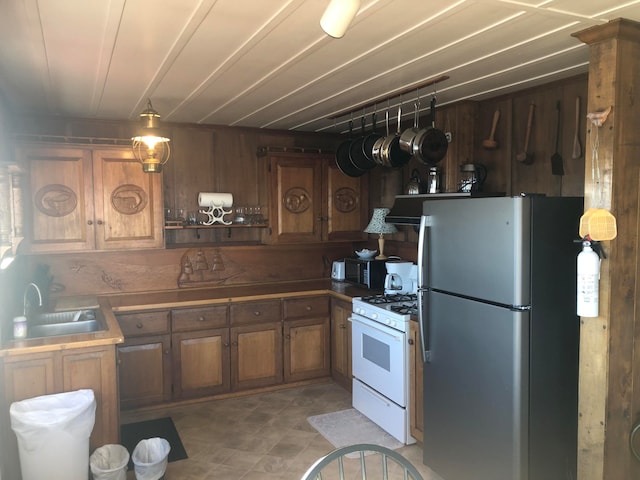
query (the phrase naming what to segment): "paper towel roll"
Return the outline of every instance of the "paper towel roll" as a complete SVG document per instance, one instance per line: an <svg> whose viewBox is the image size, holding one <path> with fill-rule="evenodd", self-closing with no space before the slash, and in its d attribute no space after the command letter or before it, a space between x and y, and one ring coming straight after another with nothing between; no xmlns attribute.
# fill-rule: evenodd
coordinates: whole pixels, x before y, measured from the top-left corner
<svg viewBox="0 0 640 480"><path fill-rule="evenodd" d="M198 197L198 203L200 207L212 207L210 206L230 208L233 204L233 197L232 193L225 193L203 192L199 192Z"/></svg>

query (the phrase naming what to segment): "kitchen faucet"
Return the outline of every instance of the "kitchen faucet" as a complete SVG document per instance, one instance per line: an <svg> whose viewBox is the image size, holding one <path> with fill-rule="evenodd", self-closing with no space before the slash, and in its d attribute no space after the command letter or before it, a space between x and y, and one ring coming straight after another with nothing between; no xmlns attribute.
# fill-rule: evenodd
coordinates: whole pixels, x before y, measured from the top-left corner
<svg viewBox="0 0 640 480"><path fill-rule="evenodd" d="M37 293L39 302L37 305L41 307L43 305L42 296L40 289L35 283L31 282L25 287L23 298L23 314L26 318L27 314L27 296L30 287L33 287Z"/></svg>

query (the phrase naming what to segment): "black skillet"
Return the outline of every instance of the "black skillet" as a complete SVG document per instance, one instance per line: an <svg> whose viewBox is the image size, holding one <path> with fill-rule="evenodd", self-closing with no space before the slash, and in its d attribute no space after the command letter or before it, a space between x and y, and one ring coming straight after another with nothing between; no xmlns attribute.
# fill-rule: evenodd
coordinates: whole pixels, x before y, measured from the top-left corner
<svg viewBox="0 0 640 480"><path fill-rule="evenodd" d="M350 156L350 148L352 141L352 130L353 122L349 121L349 139L342 142L338 147L336 151L336 163L341 172L346 175L352 177L358 177L363 175L366 171L355 166L352 164Z"/></svg>
<svg viewBox="0 0 640 480"><path fill-rule="evenodd" d="M377 163L373 155L373 149L375 142L384 136L376 132L376 114L377 113L373 112L372 117L372 132L365 136L362 144L362 148L364 156L366 157L373 166L369 168L376 167Z"/></svg>
<svg viewBox="0 0 640 480"><path fill-rule="evenodd" d="M351 142L349 153L352 164L357 168L363 170L369 170L375 167L376 163L365 155L364 150L364 143L367 136L365 133L365 119L363 115L361 119L361 129L362 135Z"/></svg>

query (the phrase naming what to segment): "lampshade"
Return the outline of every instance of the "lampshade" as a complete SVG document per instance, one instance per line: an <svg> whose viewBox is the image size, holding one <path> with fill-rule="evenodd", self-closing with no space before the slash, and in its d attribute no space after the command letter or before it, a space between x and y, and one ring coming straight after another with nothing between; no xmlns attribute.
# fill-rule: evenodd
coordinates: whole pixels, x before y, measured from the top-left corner
<svg viewBox="0 0 640 480"><path fill-rule="evenodd" d="M374 208L373 214L370 221L368 225L364 231L365 233L384 234L388 234L395 233L398 231L394 224L390 224L385 222L385 216L390 212L390 208Z"/></svg>
<svg viewBox="0 0 640 480"><path fill-rule="evenodd" d="M159 127L159 123L160 115L153 108L150 100L148 100L147 108L139 114L142 125L137 135L132 138L133 143L132 145L133 153L138 162L142 163L143 171L149 173L160 173L164 164L169 160L170 154L170 139L163 134Z"/></svg>
<svg viewBox="0 0 640 480"><path fill-rule="evenodd" d="M341 38L345 33L351 22L359 10L360 4L360 0L331 0L320 21L321 28L329 35L335 38Z"/></svg>

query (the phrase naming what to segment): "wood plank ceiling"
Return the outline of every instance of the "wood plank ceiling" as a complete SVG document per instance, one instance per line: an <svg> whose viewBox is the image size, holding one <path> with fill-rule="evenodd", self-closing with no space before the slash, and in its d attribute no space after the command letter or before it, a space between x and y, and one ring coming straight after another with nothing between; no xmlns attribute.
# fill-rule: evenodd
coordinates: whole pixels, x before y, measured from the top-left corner
<svg viewBox="0 0 640 480"><path fill-rule="evenodd" d="M586 72L589 49L570 34L618 17L640 21L640 1L598 0L365 0L344 38L334 39L323 33L318 22L329 0L105 0L3 0L0 5L0 93L13 112L109 119L136 119L149 97L165 121L312 131L343 131L351 115L332 116L355 109L354 118L403 103L408 117L418 96L423 110L428 107L428 100L435 92L439 106L465 99L479 100ZM443 75L450 77L436 85L398 96L398 92ZM375 107L360 108L375 101Z"/></svg>

